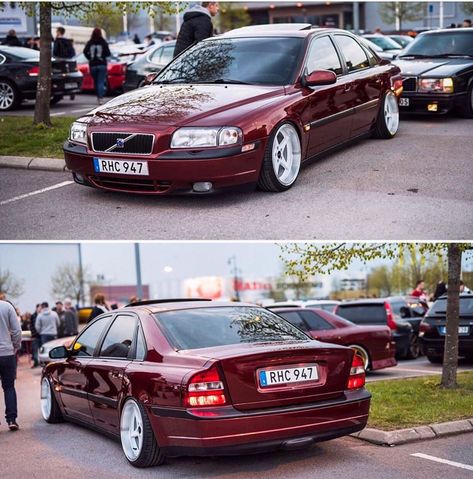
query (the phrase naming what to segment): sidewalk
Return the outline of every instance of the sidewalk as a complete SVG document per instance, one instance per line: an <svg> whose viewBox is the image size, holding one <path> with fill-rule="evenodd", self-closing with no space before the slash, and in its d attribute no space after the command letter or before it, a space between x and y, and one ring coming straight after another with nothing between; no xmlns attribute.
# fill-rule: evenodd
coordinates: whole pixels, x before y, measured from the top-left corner
<svg viewBox="0 0 473 479"><path fill-rule="evenodd" d="M0 167L35 170L58 171L66 171L67 169L64 159L50 158L33 157L11 156L0 156Z"/></svg>

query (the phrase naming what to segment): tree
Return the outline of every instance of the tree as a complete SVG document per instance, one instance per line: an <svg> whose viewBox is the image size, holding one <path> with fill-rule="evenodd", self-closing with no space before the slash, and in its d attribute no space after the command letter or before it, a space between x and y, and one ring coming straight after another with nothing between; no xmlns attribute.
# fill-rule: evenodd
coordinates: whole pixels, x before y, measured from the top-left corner
<svg viewBox="0 0 473 479"><path fill-rule="evenodd" d="M464 13L468 15L469 15L473 14L473 2L463 2L462 6L461 7Z"/></svg>
<svg viewBox="0 0 473 479"><path fill-rule="evenodd" d="M22 295L24 291L22 281L16 278L14 274L9 270L4 270L0 269L0 293L4 293L7 297L15 298L15 299Z"/></svg>
<svg viewBox="0 0 473 479"><path fill-rule="evenodd" d="M399 30L403 29L401 24L405 21L414 21L422 19L424 15L424 4L421 2L381 2L378 10L381 18L387 25L399 25Z"/></svg>
<svg viewBox="0 0 473 479"><path fill-rule="evenodd" d="M418 244L410 243L357 243L353 244L343 243L324 244L304 243L302 244L282 245L281 248L286 255L283 259L287 270L290 275L298 275L302 279L317 273L327 274L335 270L346 269L355 260L360 260L366 263L381 258L402 261L406 254L417 250L421 256L430 255L435 255L439 257L446 255L448 259L448 285L446 321L447 321L441 386L445 388L453 388L457 386L456 380L458 357L459 294L461 272L462 252L473 250L473 244L445 243L422 243Z"/></svg>
<svg viewBox="0 0 473 479"><path fill-rule="evenodd" d="M241 5L237 3L227 2L221 2L220 5L219 21L220 31L225 32L237 28L243 27L249 25L251 22L251 18L247 10L243 9Z"/></svg>
<svg viewBox="0 0 473 479"><path fill-rule="evenodd" d="M51 279L52 287L51 291L54 297L60 299L68 297L73 298L76 302L76 304L84 303L85 293L82 286L88 282L89 275L86 269L83 268L81 272L80 267L75 264L67 263L58 267Z"/></svg>

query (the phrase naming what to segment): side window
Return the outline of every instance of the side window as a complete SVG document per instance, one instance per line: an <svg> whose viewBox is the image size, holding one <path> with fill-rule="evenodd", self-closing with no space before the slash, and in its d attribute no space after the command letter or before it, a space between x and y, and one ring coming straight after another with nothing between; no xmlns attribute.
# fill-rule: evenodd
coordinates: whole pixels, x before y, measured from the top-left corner
<svg viewBox="0 0 473 479"><path fill-rule="evenodd" d="M172 45L173 46L168 46L163 48L162 56L159 63L167 65L173 58L174 46Z"/></svg>
<svg viewBox="0 0 473 479"><path fill-rule="evenodd" d="M276 313L278 314L291 323L291 324L304 331L307 331L307 326L298 312L282 312L280 313Z"/></svg>
<svg viewBox="0 0 473 479"><path fill-rule="evenodd" d="M147 350L144 338L143 332L141 327L139 327L137 337L136 353L135 357L136 359L141 361L145 360L146 356Z"/></svg>
<svg viewBox="0 0 473 479"><path fill-rule="evenodd" d="M308 325L311 330L329 330L335 328L331 324L316 313L312 311L305 311L300 313Z"/></svg>
<svg viewBox="0 0 473 479"><path fill-rule="evenodd" d="M83 331L75 342L80 344L83 348L78 354L78 356L92 356L96 348L98 342L102 334L106 327L109 323L111 316L105 316L107 317L102 317L94 322Z"/></svg>
<svg viewBox="0 0 473 479"><path fill-rule="evenodd" d="M155 64L159 64L161 63L160 59L163 52L163 48L158 48L151 54L150 61Z"/></svg>
<svg viewBox="0 0 473 479"><path fill-rule="evenodd" d="M309 50L307 65L307 73L310 73L316 70L330 70L340 76L343 72L342 66L336 50L329 36L325 36L320 38L315 39L312 43Z"/></svg>
<svg viewBox="0 0 473 479"><path fill-rule="evenodd" d="M366 68L370 66L368 58L364 50L358 42L354 39L348 36L344 35L335 35L338 44L345 58L349 72L351 72Z"/></svg>
<svg viewBox="0 0 473 479"><path fill-rule="evenodd" d="M120 315L117 316L105 337L100 352L100 357L127 358L134 339L136 326L136 318L128 315Z"/></svg>

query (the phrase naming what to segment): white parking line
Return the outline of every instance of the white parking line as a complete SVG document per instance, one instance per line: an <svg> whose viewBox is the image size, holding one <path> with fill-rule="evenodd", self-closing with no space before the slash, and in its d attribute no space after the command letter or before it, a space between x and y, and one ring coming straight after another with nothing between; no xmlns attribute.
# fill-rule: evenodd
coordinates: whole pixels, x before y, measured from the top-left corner
<svg viewBox="0 0 473 479"><path fill-rule="evenodd" d="M74 183L74 181L65 181L54 185L38 190L25 194L21 195L2 201L0 201L0 206L6 205L7 204L39 194L56 189L66 186L67 186Z"/></svg>
<svg viewBox="0 0 473 479"><path fill-rule="evenodd" d="M473 471L473 466L464 464L457 462L451 461L444 459L439 458L425 454L421 453L414 453L416 454L411 454L411 456L417 457L445 464L459 468L465 469L468 470Z"/></svg>
<svg viewBox="0 0 473 479"><path fill-rule="evenodd" d="M70 113L76 113L84 111L90 111L96 107L94 106L91 105L91 106L87 108L75 109L70 111Z"/></svg>
<svg viewBox="0 0 473 479"><path fill-rule="evenodd" d="M438 371L420 370L416 369L402 368L396 367L392 370L394 371L409 372L415 373L430 374L441 374L442 372L443 371Z"/></svg>
<svg viewBox="0 0 473 479"><path fill-rule="evenodd" d="M51 113L50 116L57 116L64 115L67 113L65 112L57 112L55 113Z"/></svg>

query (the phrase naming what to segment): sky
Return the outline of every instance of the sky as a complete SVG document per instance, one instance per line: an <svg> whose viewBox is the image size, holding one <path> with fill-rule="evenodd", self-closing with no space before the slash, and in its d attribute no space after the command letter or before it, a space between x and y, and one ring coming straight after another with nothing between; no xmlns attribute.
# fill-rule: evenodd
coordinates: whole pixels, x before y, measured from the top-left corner
<svg viewBox="0 0 473 479"><path fill-rule="evenodd" d="M248 279L256 279L279 276L283 270L280 258L281 251L278 244L266 242L220 242L210 242L140 243L142 283L151 285L151 293L165 283L176 283L187 278L206 276L231 276L231 267L228 263L229 258L235 255L240 275ZM24 294L15 301L22 311L31 311L36 303L46 301L52 303L59 299L52 296L50 279L60 265L67 263L78 264L78 243L0 243L0 270L10 270L23 284ZM136 284L134 244L125 242L83 242L81 245L83 264L93 280L102 275L102 282L107 285L128 284ZM359 262L349 269L349 274L358 274L366 272L366 267Z"/></svg>

